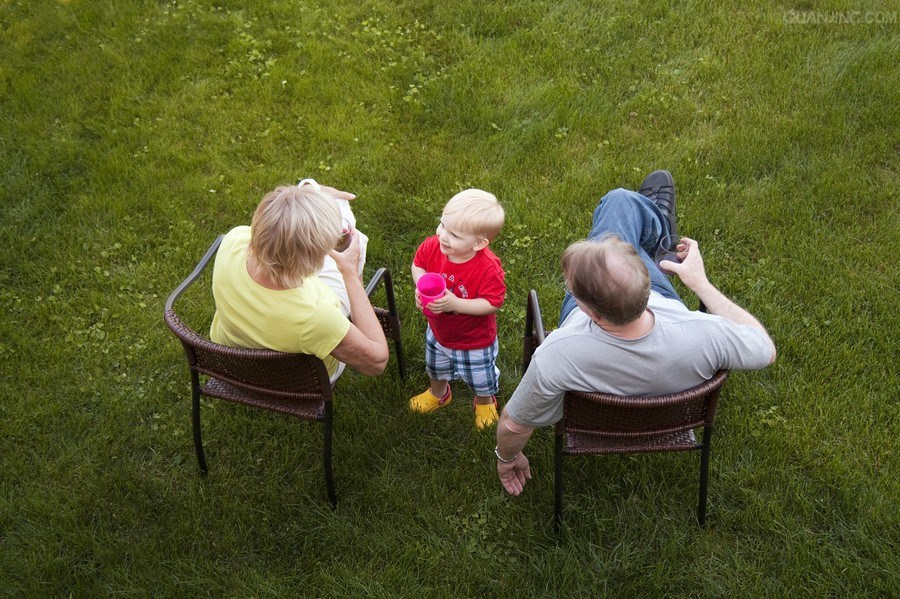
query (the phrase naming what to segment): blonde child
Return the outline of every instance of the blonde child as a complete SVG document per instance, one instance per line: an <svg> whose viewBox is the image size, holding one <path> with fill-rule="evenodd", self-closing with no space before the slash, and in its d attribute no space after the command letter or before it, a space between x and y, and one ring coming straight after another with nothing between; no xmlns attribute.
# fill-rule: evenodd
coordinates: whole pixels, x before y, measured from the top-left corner
<svg viewBox="0 0 900 599"><path fill-rule="evenodd" d="M428 307L425 361L431 387L409 401L410 409L417 412L431 412L449 404L453 400L449 382L456 378L462 378L474 392L475 427L479 429L494 425L497 420L497 400L499 372L496 366L498 349L496 316L505 298L504 272L500 260L488 247L504 224L504 211L493 194L477 189L469 189L456 194L445 206L435 235L426 239L416 251L411 270L414 283L425 273L437 273L443 277L447 288L443 296L423 306L418 291L415 296L418 309Z"/></svg>

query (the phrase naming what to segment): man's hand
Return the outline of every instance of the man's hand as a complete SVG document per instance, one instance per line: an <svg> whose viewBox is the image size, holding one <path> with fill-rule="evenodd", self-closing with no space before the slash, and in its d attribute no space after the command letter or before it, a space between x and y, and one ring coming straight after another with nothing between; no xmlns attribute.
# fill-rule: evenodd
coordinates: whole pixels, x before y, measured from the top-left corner
<svg viewBox="0 0 900 599"><path fill-rule="evenodd" d="M706 275L703 261L698 244L695 240L683 237L679 243L677 257L683 261L679 264L665 260L660 263L660 267L667 271L677 274L684 284L695 293L710 314L721 316L738 324L753 326L764 332L771 348L770 364L776 357L775 345L765 328L756 317L729 299L710 283Z"/></svg>
<svg viewBox="0 0 900 599"><path fill-rule="evenodd" d="M505 490L510 494L516 496L521 493L526 482L531 479L530 465L527 458L522 451L535 429L517 423L509 417L505 406L497 424L497 445L495 449L496 456L512 460L507 463L497 459L497 468L498 476Z"/></svg>
<svg viewBox="0 0 900 599"><path fill-rule="evenodd" d="M507 463L497 460L497 469L499 478L503 486L508 493L514 496L518 496L522 491L527 480L531 480L531 475L529 462L524 453L520 452L514 461Z"/></svg>
<svg viewBox="0 0 900 599"><path fill-rule="evenodd" d="M664 271L676 274L688 288L695 292L700 287L708 283L703 260L698 242L690 238L682 237L677 246L677 255L681 264L666 260L660 261L660 266Z"/></svg>

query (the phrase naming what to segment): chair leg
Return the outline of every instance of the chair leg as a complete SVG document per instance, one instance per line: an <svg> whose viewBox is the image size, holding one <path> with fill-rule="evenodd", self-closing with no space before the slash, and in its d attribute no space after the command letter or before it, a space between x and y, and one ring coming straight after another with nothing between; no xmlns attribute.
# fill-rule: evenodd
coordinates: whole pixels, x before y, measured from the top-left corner
<svg viewBox="0 0 900 599"><path fill-rule="evenodd" d="M554 530L558 533L560 529L562 516L563 504L563 453L564 437L560 433L555 436L555 461L554 506Z"/></svg>
<svg viewBox="0 0 900 599"><path fill-rule="evenodd" d="M699 498L697 516L699 526L704 527L705 525L708 485L708 481L709 461L711 449L711 439L713 430L711 426L705 426L703 434L703 443L701 451L700 472L700 483Z"/></svg>
<svg viewBox="0 0 900 599"><path fill-rule="evenodd" d="M405 378L406 374L406 370L405 359L403 348L402 341L399 337L394 341L395 345L395 349L397 360L398 368L401 378Z"/></svg>
<svg viewBox="0 0 900 599"><path fill-rule="evenodd" d="M200 471L204 477L207 473L208 469L202 442L200 415L200 394L199 375L192 371L192 423L194 443Z"/></svg>
<svg viewBox="0 0 900 599"><path fill-rule="evenodd" d="M388 307L388 311L391 316L393 321L392 325L395 329L396 333L395 344L395 351L397 356L398 368L401 378L405 378L406 374L405 360L400 332L400 323L391 274L388 268L381 268L376 272L367 288L367 294L371 297L379 281L383 281Z"/></svg>
<svg viewBox="0 0 900 599"><path fill-rule="evenodd" d="M336 509L337 501L334 484L332 462L333 422L332 405L327 401L325 409L325 418L324 423L325 427L324 434L324 469L326 486L328 497L333 509Z"/></svg>

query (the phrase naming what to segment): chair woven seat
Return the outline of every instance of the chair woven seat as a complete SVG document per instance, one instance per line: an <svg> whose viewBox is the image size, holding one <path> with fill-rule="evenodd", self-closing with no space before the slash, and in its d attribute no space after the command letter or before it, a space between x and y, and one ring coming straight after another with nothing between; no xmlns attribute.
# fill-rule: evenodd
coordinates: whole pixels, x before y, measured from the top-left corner
<svg viewBox="0 0 900 599"><path fill-rule="evenodd" d="M203 395L297 417L302 419L316 421L324 420L325 414L325 403L322 398L311 394L304 394L289 398L274 397L266 394L245 390L217 379L210 378L200 391Z"/></svg>
<svg viewBox="0 0 900 599"><path fill-rule="evenodd" d="M305 420L322 422L324 426L324 443L323 452L327 493L332 504L336 506L331 459L333 419L332 398L334 389L323 361L314 355L287 353L266 349L245 349L219 345L199 334L183 322L174 309L175 302L201 275L217 251L222 239L221 235L211 246L192 272L172 293L166 301L164 321L183 345L191 376L193 429L195 448L201 473L206 474L207 466L202 444L200 416L200 396L206 396L292 416ZM393 341L400 376L405 376L405 363L400 332L400 325L389 271L382 267L373 276L365 290L370 298L380 286L384 287L388 309L372 306L387 338ZM207 377L205 384L200 383L200 375Z"/></svg>
<svg viewBox="0 0 900 599"><path fill-rule="evenodd" d="M391 313L388 309L380 308L382 307L373 306L374 312L380 323L387 339L397 342L401 339L400 323L399 318L395 313Z"/></svg>
<svg viewBox="0 0 900 599"><path fill-rule="evenodd" d="M700 444L696 442L692 431L679 431L668 434L636 439L630 436L624 437L600 436L594 435L586 431L570 430L564 433L566 455L576 456L583 455L639 453L651 452L684 451L700 449Z"/></svg>

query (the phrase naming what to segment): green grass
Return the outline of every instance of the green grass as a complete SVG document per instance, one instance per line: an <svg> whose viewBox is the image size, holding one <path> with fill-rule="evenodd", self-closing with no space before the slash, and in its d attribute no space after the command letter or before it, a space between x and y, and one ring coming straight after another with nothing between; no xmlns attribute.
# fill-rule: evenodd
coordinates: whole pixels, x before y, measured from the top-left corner
<svg viewBox="0 0 900 599"><path fill-rule="evenodd" d="M0 448L0 596L611 596L884 597L900 594L898 483L898 196L900 133L900 23L892 3L583 2L293 1L176 1L0 0L0 315ZM526 291L538 288L547 320L553 322L563 294L557 258L566 244L584 235L595 200L610 187L633 187L653 168L668 168L677 180L681 231L700 240L711 280L767 324L780 350L778 363L760 373L733 373L721 405L713 457L707 529L695 526L696 456L649 456L569 461L566 523L559 537L552 532L552 432L539 430L530 446L534 477L521 498L506 497L495 478L491 435L475 433L462 387L452 408L427 419L407 412L406 399L422 389L422 319L414 309L408 266L417 243L433 230L443 202L467 185L494 191L508 210L507 226L493 245L508 269L509 299L500 315L502 398L517 384ZM393 368L377 379L346 375L338 385L335 463L340 507L329 511L318 453L322 431L278 416L218 403L203 406L210 476L199 477L190 436L188 376L180 346L162 323L162 302L217 235L245 222L265 191L308 175L357 193L356 214L370 238L370 267L389 266L396 277L411 375L401 381ZM196 322L209 322L209 298L198 291L190 306ZM827 16L878 15L881 22L829 23Z"/></svg>

